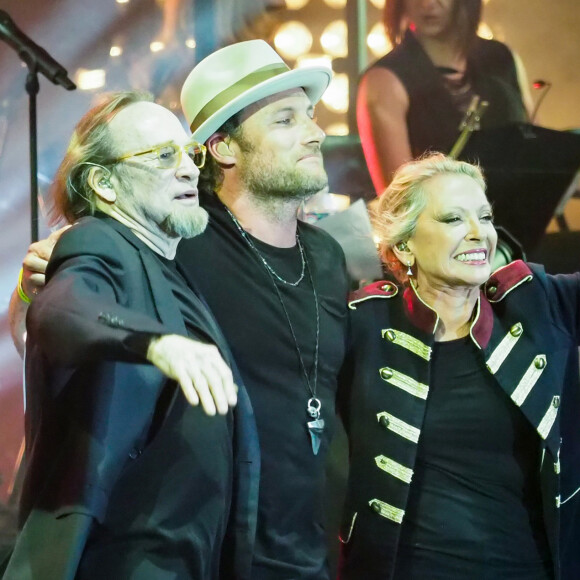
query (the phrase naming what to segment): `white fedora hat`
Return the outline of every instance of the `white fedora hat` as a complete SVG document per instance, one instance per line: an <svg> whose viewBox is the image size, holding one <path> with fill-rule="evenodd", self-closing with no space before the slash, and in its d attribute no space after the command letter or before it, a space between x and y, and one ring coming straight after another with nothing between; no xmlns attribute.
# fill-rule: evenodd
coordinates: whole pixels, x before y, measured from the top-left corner
<svg viewBox="0 0 580 580"><path fill-rule="evenodd" d="M244 108L264 98L292 88L303 88L310 101L314 104L319 100L330 82L332 75L331 69L324 66L312 66L291 70L274 50L264 40L251 40L227 46L213 53L198 63L186 79L181 92L181 104L186 118L196 140L203 143L229 119Z"/></svg>

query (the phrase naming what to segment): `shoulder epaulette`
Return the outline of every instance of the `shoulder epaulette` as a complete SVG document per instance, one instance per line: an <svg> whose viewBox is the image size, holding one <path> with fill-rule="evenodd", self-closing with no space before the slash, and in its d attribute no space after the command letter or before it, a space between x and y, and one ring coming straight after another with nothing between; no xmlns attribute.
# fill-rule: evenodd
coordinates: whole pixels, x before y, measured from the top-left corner
<svg viewBox="0 0 580 580"><path fill-rule="evenodd" d="M391 298L397 295L399 290L396 284L389 281L381 280L370 284L351 293L348 300L348 307L353 310L355 310L358 303L376 298Z"/></svg>
<svg viewBox="0 0 580 580"><path fill-rule="evenodd" d="M516 260L494 271L484 286L484 292L487 298L491 302L499 302L510 292L522 284L529 281L533 278L532 270L521 260Z"/></svg>

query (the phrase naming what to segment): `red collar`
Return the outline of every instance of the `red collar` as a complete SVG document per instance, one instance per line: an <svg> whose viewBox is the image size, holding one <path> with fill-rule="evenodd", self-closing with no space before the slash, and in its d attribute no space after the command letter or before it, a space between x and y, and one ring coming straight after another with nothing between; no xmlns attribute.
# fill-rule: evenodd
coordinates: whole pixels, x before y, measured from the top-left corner
<svg viewBox="0 0 580 580"><path fill-rule="evenodd" d="M493 326L493 311L490 303L498 302L519 285L532 279L532 273L528 266L521 260L517 260L495 271L484 285L477 302L475 318L470 330L471 337L481 348L485 348L490 340ZM404 307L407 315L412 324L427 333L434 333L438 319L438 313L424 302L413 287L407 287L403 294Z"/></svg>

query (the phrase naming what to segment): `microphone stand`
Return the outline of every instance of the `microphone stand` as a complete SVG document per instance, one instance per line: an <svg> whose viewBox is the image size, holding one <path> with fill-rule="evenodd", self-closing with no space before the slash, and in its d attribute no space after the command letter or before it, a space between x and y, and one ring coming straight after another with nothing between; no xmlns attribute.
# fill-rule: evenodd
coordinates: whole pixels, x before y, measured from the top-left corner
<svg viewBox="0 0 580 580"><path fill-rule="evenodd" d="M25 84L25 89L29 96L29 134L30 156L30 205L31 209L30 226L31 242L36 242L38 238L38 167L37 124L37 97L40 88L38 74L42 74L56 85L61 85L67 90L73 90L77 87L68 77L67 71L44 50L19 29L5 11L0 10L0 38L15 50L21 59L28 66L28 72ZM21 445L11 485L11 499L19 493L23 475L23 468L24 446Z"/></svg>
<svg viewBox="0 0 580 580"><path fill-rule="evenodd" d="M28 72L25 85L26 91L29 97L29 146L30 168L30 228L31 242L36 242L38 238L38 156L37 133L37 97L39 90L38 67L35 59L28 53L22 53L21 57L28 67Z"/></svg>
<svg viewBox="0 0 580 580"><path fill-rule="evenodd" d="M67 77L67 71L42 48L35 43L24 33L20 30L5 11L0 10L0 38L13 48L28 68L28 73L25 86L29 98L30 165L31 227L31 242L38 241L38 174L37 133L37 103L36 98L39 92L39 86L38 73L42 74L55 84L63 86L67 90L74 90L77 86Z"/></svg>

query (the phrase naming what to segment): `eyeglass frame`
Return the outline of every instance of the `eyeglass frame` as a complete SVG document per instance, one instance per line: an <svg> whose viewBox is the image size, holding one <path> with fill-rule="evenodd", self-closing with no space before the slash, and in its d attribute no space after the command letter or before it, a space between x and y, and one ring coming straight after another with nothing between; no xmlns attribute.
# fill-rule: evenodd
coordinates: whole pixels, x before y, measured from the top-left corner
<svg viewBox="0 0 580 580"><path fill-rule="evenodd" d="M168 141L151 148L147 150L130 153L107 161L105 164L113 164L121 162L131 158L156 152L157 154L155 161L159 162L159 150L170 145L176 147L179 152L179 157L177 162L175 165L168 167L156 166L160 169L176 169L181 163L183 156L184 149L189 146L193 145L201 151L203 158L201 165L198 165L192 160L198 169L202 169L205 164L207 156L207 147L193 139L184 145L178 145L173 141Z"/></svg>

